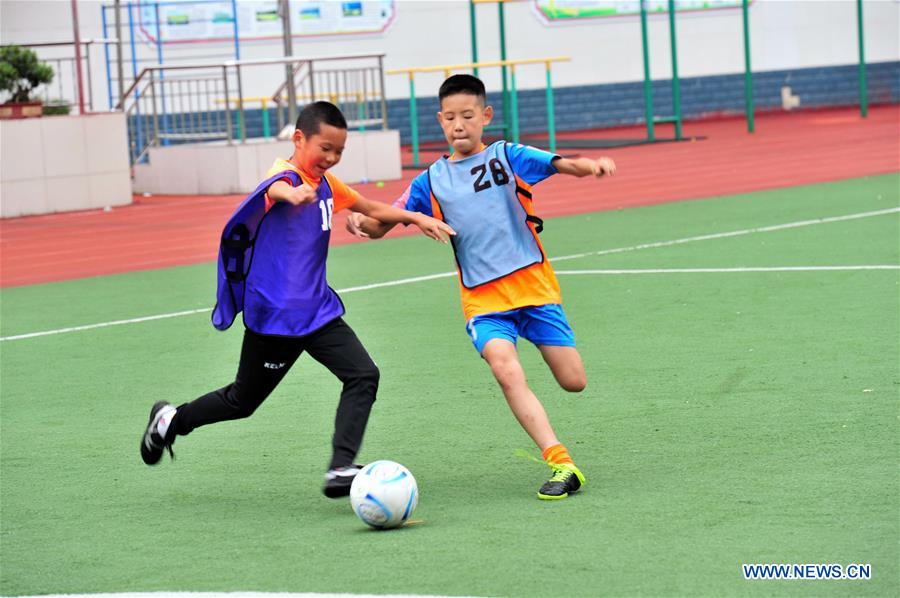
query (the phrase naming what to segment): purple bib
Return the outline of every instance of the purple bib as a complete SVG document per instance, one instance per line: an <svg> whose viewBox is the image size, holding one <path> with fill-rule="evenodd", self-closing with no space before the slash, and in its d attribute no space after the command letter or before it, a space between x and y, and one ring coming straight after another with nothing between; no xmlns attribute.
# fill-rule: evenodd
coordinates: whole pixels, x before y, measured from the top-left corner
<svg viewBox="0 0 900 598"><path fill-rule="evenodd" d="M265 194L270 185L278 180L289 179L293 187L303 184L297 172L285 171L264 181L242 202L226 225L222 235L219 254L217 300L212 316L212 323L219 330L228 330L238 313L242 311L245 326L256 333L283 336L305 336L343 315L344 307L339 297L328 285L326 279L326 261L330 237L333 206L332 192L326 178L322 179L317 191L317 201L299 207L279 201L265 212Z"/></svg>

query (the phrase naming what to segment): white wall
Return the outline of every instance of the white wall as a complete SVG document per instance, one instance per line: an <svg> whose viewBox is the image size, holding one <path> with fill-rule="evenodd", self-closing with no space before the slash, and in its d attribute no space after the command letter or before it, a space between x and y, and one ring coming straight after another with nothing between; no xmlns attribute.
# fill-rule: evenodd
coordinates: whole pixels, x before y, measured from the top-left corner
<svg viewBox="0 0 900 598"><path fill-rule="evenodd" d="M55 116L0 121L0 218L118 206L131 203L132 197L125 116L121 113L91 115L87 117Z"/></svg>
<svg viewBox="0 0 900 598"><path fill-rule="evenodd" d="M573 61L554 67L554 84L564 86L633 81L642 79L640 28L637 17L620 17L546 27L535 15L530 1L506 4L506 25L509 59L569 55ZM857 61L856 0L756 0L751 6L752 63L755 71L851 64ZM353 53L386 52L385 67L396 68L465 62L471 59L467 0L398 0L396 21L382 34L294 39L294 54L317 56ZM679 15L679 70L683 77L743 72L741 10L730 9ZM0 0L0 39L3 43L71 40L71 12L69 0ZM900 2L896 0L865 0L866 56L869 62L900 60ZM653 16L650 23L651 71L655 79L671 76L667 17ZM477 9L480 60L499 59L497 10L496 5L480 5ZM233 46L219 43L163 48L166 56L205 60L231 56ZM82 38L102 37L99 0L78 0ZM247 42L242 45L242 58L271 58L284 54L278 39L264 42ZM93 80L96 108L106 109L106 79L102 51L94 55ZM245 95L267 94L274 90L273 81L264 75L245 74ZM519 70L519 88L538 88L544 86L543 68L537 65ZM443 75L419 76L417 94L433 96ZM389 76L388 97L408 97L406 76ZM482 71L490 90L499 88L499 76ZM142 46L138 55L155 62L155 48Z"/></svg>
<svg viewBox="0 0 900 598"><path fill-rule="evenodd" d="M202 195L243 194L253 191L260 181L260 173L265 173L277 158L292 155L293 141L255 140L244 144L204 143L150 148L148 163L134 166L134 193ZM344 157L331 172L348 184L372 181L396 180L401 178L400 137L398 130L381 130L360 132L351 130L348 134ZM217 176L202 176L214 172Z"/></svg>

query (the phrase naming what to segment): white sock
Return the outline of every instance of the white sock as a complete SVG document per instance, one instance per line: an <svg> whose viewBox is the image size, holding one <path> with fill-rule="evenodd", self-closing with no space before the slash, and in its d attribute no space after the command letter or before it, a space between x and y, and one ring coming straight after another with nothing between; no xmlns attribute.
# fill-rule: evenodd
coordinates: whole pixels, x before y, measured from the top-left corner
<svg viewBox="0 0 900 598"><path fill-rule="evenodd" d="M157 425L157 432L164 440L165 438L171 422L177 410L175 407L169 406L162 409Z"/></svg>

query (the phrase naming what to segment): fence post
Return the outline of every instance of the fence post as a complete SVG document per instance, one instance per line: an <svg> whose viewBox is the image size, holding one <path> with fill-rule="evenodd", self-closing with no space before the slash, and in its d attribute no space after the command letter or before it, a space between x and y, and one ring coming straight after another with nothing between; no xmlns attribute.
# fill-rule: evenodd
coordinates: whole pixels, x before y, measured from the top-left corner
<svg viewBox="0 0 900 598"><path fill-rule="evenodd" d="M546 91L547 113L549 149L551 153L556 153L555 121L554 118L554 98L552 86L551 71L551 61L546 61Z"/></svg>
<svg viewBox="0 0 900 598"><path fill-rule="evenodd" d="M88 88L88 107L90 112L94 112L93 101L93 90L91 68L91 47L92 41L88 41L85 45L85 61L87 74Z"/></svg>
<svg viewBox="0 0 900 598"><path fill-rule="evenodd" d="M413 158L413 166L417 168L420 166L419 159L419 152L418 129L415 92L414 75L414 71L409 71L410 95L410 109L411 131L411 138Z"/></svg>
<svg viewBox="0 0 900 598"><path fill-rule="evenodd" d="M680 81L678 73L677 54L676 19L676 9L674 0L668 0L669 15L670 35L672 70L672 86L673 106L675 130L675 140L681 140L682 136L681 132L682 124L680 86Z"/></svg>
<svg viewBox="0 0 900 598"><path fill-rule="evenodd" d="M518 108L517 93L515 64L510 65L510 66L510 111L511 135L513 143L520 143L519 133Z"/></svg>
<svg viewBox="0 0 900 598"><path fill-rule="evenodd" d="M383 62L383 56L378 56L380 86L380 92L381 114L383 126L382 125L383 130L388 130L388 125L387 108L386 104L385 85Z"/></svg>
<svg viewBox="0 0 900 598"><path fill-rule="evenodd" d="M159 121L158 117L155 84L155 71L150 69L150 74L149 83L153 116L153 130L154 134L152 139L150 145L155 147L159 147Z"/></svg>
<svg viewBox="0 0 900 598"><path fill-rule="evenodd" d="M225 119L229 145L233 144L233 128L231 120L231 116L229 96L227 76L227 68L224 64L222 67L223 77L223 90L225 98Z"/></svg>
<svg viewBox="0 0 900 598"><path fill-rule="evenodd" d="M308 63L308 68L310 88L310 103L315 102L316 100L316 91L314 69L314 61L309 59ZM328 87L326 78L326 88Z"/></svg>
<svg viewBox="0 0 900 598"><path fill-rule="evenodd" d="M501 68L502 76L502 86L503 94L502 98L504 131L504 136L510 135L510 130L511 120L509 114L510 109L509 100L509 94L507 80L507 68L505 64L506 59L505 17L504 14L504 2L497 2L498 11L500 46L500 60L505 63Z"/></svg>
<svg viewBox="0 0 900 598"><path fill-rule="evenodd" d="M267 139L271 137L270 127L268 106L268 102L266 98L261 99L262 123L262 129L263 137Z"/></svg>
<svg viewBox="0 0 900 598"><path fill-rule="evenodd" d="M117 73L118 100L116 104L124 102L124 77L122 27L120 9L120 0L115 0L114 4L114 8L116 12L115 17L116 42Z"/></svg>
<svg viewBox="0 0 900 598"><path fill-rule="evenodd" d="M860 113L863 118L867 118L868 106L867 91L866 70L864 46L864 35L863 12L862 0L857 0L857 21L859 54L859 65L858 70L859 86L860 108Z"/></svg>
<svg viewBox="0 0 900 598"><path fill-rule="evenodd" d="M131 56L133 79L135 82L138 78L136 56L136 46L133 10L133 4L129 2L128 9ZM143 126L140 105L140 90L139 84L135 86L134 93L135 110L136 132L135 136L137 148L141 148L143 139L142 130ZM124 94L120 101L124 104ZM136 157L140 155L139 152Z"/></svg>
<svg viewBox="0 0 900 598"><path fill-rule="evenodd" d="M165 92L165 82L164 71L160 71L160 92L163 128L164 130L169 131L169 126L168 112ZM157 59L160 65L164 65L162 38L161 24L158 1L155 6L157 45ZM169 145L169 140L167 138L163 140L163 145Z"/></svg>
<svg viewBox="0 0 900 598"><path fill-rule="evenodd" d="M80 30L79 25L77 5L76 0L71 0L71 6L73 25L73 30L77 84L77 91L79 110L80 115L85 115L85 103L83 87L84 84L82 75Z"/></svg>
<svg viewBox="0 0 900 598"><path fill-rule="evenodd" d="M643 87L645 107L645 116L648 141L654 141L655 137L654 130L653 100L652 87L652 81L650 73L649 56L647 24L646 0L640 0L640 14L642 39L644 81Z"/></svg>
<svg viewBox="0 0 900 598"><path fill-rule="evenodd" d="M240 64L236 64L236 74L238 91L237 100L237 123L238 135L241 143L245 143L246 139L245 118L243 104L243 94L241 72Z"/></svg>
<svg viewBox="0 0 900 598"><path fill-rule="evenodd" d="M111 70L109 50L109 45L108 41L104 41L104 49L105 67L107 79L108 107L110 111L114 110L114 106L112 100L112 87ZM108 7L102 5L101 10L102 29L104 40L108 40L109 38L107 26L107 20L106 11Z"/></svg>
<svg viewBox="0 0 900 598"><path fill-rule="evenodd" d="M478 64L477 38L476 25L476 8L473 0L469 0L470 29L472 62L474 64ZM478 78L478 68L476 65L473 69L473 75Z"/></svg>
<svg viewBox="0 0 900 598"><path fill-rule="evenodd" d="M754 117L753 88L750 47L749 27L748 8L749 0L743 0L742 4L745 65L745 107L748 132L753 133L755 129Z"/></svg>
<svg viewBox="0 0 900 598"><path fill-rule="evenodd" d="M294 61L285 64L285 74L288 105L287 118L291 125L296 121L297 117L296 87L294 77ZM292 42L291 19L290 4L289 0L279 0L279 14L282 20L283 32L283 44L285 57L293 57ZM312 73L310 69L310 77L312 77Z"/></svg>

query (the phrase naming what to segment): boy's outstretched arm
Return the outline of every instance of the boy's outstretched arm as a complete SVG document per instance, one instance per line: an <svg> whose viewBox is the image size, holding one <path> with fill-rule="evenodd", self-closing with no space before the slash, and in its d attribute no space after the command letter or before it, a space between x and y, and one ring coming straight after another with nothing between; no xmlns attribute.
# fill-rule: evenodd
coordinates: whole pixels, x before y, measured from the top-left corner
<svg viewBox="0 0 900 598"><path fill-rule="evenodd" d="M289 203L293 205L300 205L314 202L317 198L316 189L308 184L304 183L296 187L291 186L288 182L282 180L272 183L267 192L269 198L274 201L280 201Z"/></svg>
<svg viewBox="0 0 900 598"><path fill-rule="evenodd" d="M348 216L346 226L347 230L356 236L375 239L381 238L397 225L393 223L385 223L357 212L353 212Z"/></svg>
<svg viewBox="0 0 900 598"><path fill-rule="evenodd" d="M553 164L559 173L573 175L578 177L582 177L592 175L599 178L605 175L614 175L616 171L616 166L613 160L607 157L602 157L598 159L581 158L575 159L560 158L553 160Z"/></svg>
<svg viewBox="0 0 900 598"><path fill-rule="evenodd" d="M420 228L425 235L433 239L446 243L448 242L444 235L450 236L456 234L454 230L444 222L417 212L412 212L392 207L360 196L350 208L353 212L358 212L385 225L390 225L388 229L397 224L413 224Z"/></svg>
<svg viewBox="0 0 900 598"><path fill-rule="evenodd" d="M366 216L360 213L351 213L346 222L346 227L349 232L358 237L377 239L382 237L388 233L396 225L392 223L384 223L378 220ZM414 185L410 184L398 198L393 201L392 206L399 209L406 209Z"/></svg>

